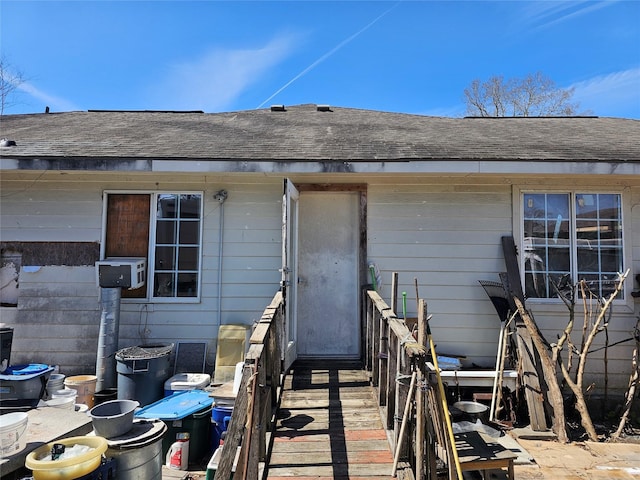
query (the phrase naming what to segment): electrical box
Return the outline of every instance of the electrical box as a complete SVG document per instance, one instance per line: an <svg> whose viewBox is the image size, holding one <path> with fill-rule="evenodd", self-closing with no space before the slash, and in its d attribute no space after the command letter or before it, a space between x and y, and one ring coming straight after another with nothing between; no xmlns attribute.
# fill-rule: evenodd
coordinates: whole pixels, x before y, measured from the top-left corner
<svg viewBox="0 0 640 480"><path fill-rule="evenodd" d="M97 283L99 287L106 288L125 288L131 290L144 286L146 279L146 258L114 257L110 257L103 260L96 262L96 267Z"/></svg>

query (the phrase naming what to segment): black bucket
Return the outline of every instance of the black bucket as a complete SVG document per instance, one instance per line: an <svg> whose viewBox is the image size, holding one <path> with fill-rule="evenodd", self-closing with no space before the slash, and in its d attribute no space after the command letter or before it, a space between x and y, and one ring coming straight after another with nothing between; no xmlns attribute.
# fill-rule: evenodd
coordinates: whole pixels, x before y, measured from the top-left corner
<svg viewBox="0 0 640 480"><path fill-rule="evenodd" d="M98 405L107 401L116 400L117 396L118 388L107 388L94 393L94 405Z"/></svg>
<svg viewBox="0 0 640 480"><path fill-rule="evenodd" d="M7 366L11 365L10 359L12 347L13 333L13 328L5 327L0 327L0 362L7 361L6 364Z"/></svg>

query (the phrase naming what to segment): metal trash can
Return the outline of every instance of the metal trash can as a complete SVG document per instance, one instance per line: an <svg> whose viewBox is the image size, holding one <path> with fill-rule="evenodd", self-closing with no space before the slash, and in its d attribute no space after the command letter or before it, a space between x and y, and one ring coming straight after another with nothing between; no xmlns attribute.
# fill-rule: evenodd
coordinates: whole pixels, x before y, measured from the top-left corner
<svg viewBox="0 0 640 480"><path fill-rule="evenodd" d="M170 376L170 357L174 344L167 345L147 345L127 347L118 351L115 356L117 363L116 367L117 375L117 399L137 400L141 406L148 405L164 397L164 383Z"/></svg>

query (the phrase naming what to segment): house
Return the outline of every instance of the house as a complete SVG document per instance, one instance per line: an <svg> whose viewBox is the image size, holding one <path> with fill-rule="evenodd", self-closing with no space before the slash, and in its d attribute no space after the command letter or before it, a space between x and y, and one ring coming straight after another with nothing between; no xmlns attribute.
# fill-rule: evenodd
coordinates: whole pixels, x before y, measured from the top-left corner
<svg viewBox="0 0 640 480"><path fill-rule="evenodd" d="M407 291L406 314L416 316L414 278L427 302L437 347L450 355L464 355L464 364L493 368L501 322L478 280L497 280L506 267L500 237L514 236L529 309L549 340L567 324L568 311L547 280L567 274L572 281L585 277L593 291L604 296L613 290L618 271L632 270L621 295L616 299L608 330L607 365L602 350L592 353L587 380L602 389L606 367L610 388L625 389L631 369L631 334L640 310L634 278L640 271L640 121L625 119L589 117L551 118L443 118L313 105L303 105L224 113L137 111L91 111L3 116L0 121L1 161L2 322L14 328L13 363L35 361L59 365L69 375L95 372L100 307L95 262L106 257L146 257L148 280L144 287L122 293L119 346L174 342L208 341L207 368L213 369L218 328L222 324L253 324L282 284L287 287L288 322L286 358L360 358L362 350L361 292L371 281L369 264L378 269L381 296L389 300L391 272L399 272L400 291ZM600 335L593 350L604 344Z"/></svg>

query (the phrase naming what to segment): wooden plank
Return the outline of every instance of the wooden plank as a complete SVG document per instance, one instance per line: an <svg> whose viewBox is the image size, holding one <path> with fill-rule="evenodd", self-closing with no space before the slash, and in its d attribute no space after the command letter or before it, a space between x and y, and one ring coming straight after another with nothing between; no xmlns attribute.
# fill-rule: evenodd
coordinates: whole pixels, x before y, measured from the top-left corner
<svg viewBox="0 0 640 480"><path fill-rule="evenodd" d="M535 348L529 332L521 318L517 316L515 320L518 355L522 363L522 379L529 416L531 429L535 431L544 431L548 429L545 415L542 389L540 379L544 377L541 371ZM508 284L506 287L509 293L509 298L512 311L517 311L513 297L517 298L524 304L525 299L522 289L520 273L515 244L513 236L502 236L502 243L507 271Z"/></svg>
<svg viewBox="0 0 640 480"><path fill-rule="evenodd" d="M387 435L383 427L373 387L368 383L368 372L351 367L339 369L337 361L302 367L297 363L285 380L285 386L268 464L268 478L272 480L286 478L367 478L389 478L392 464L392 458Z"/></svg>

